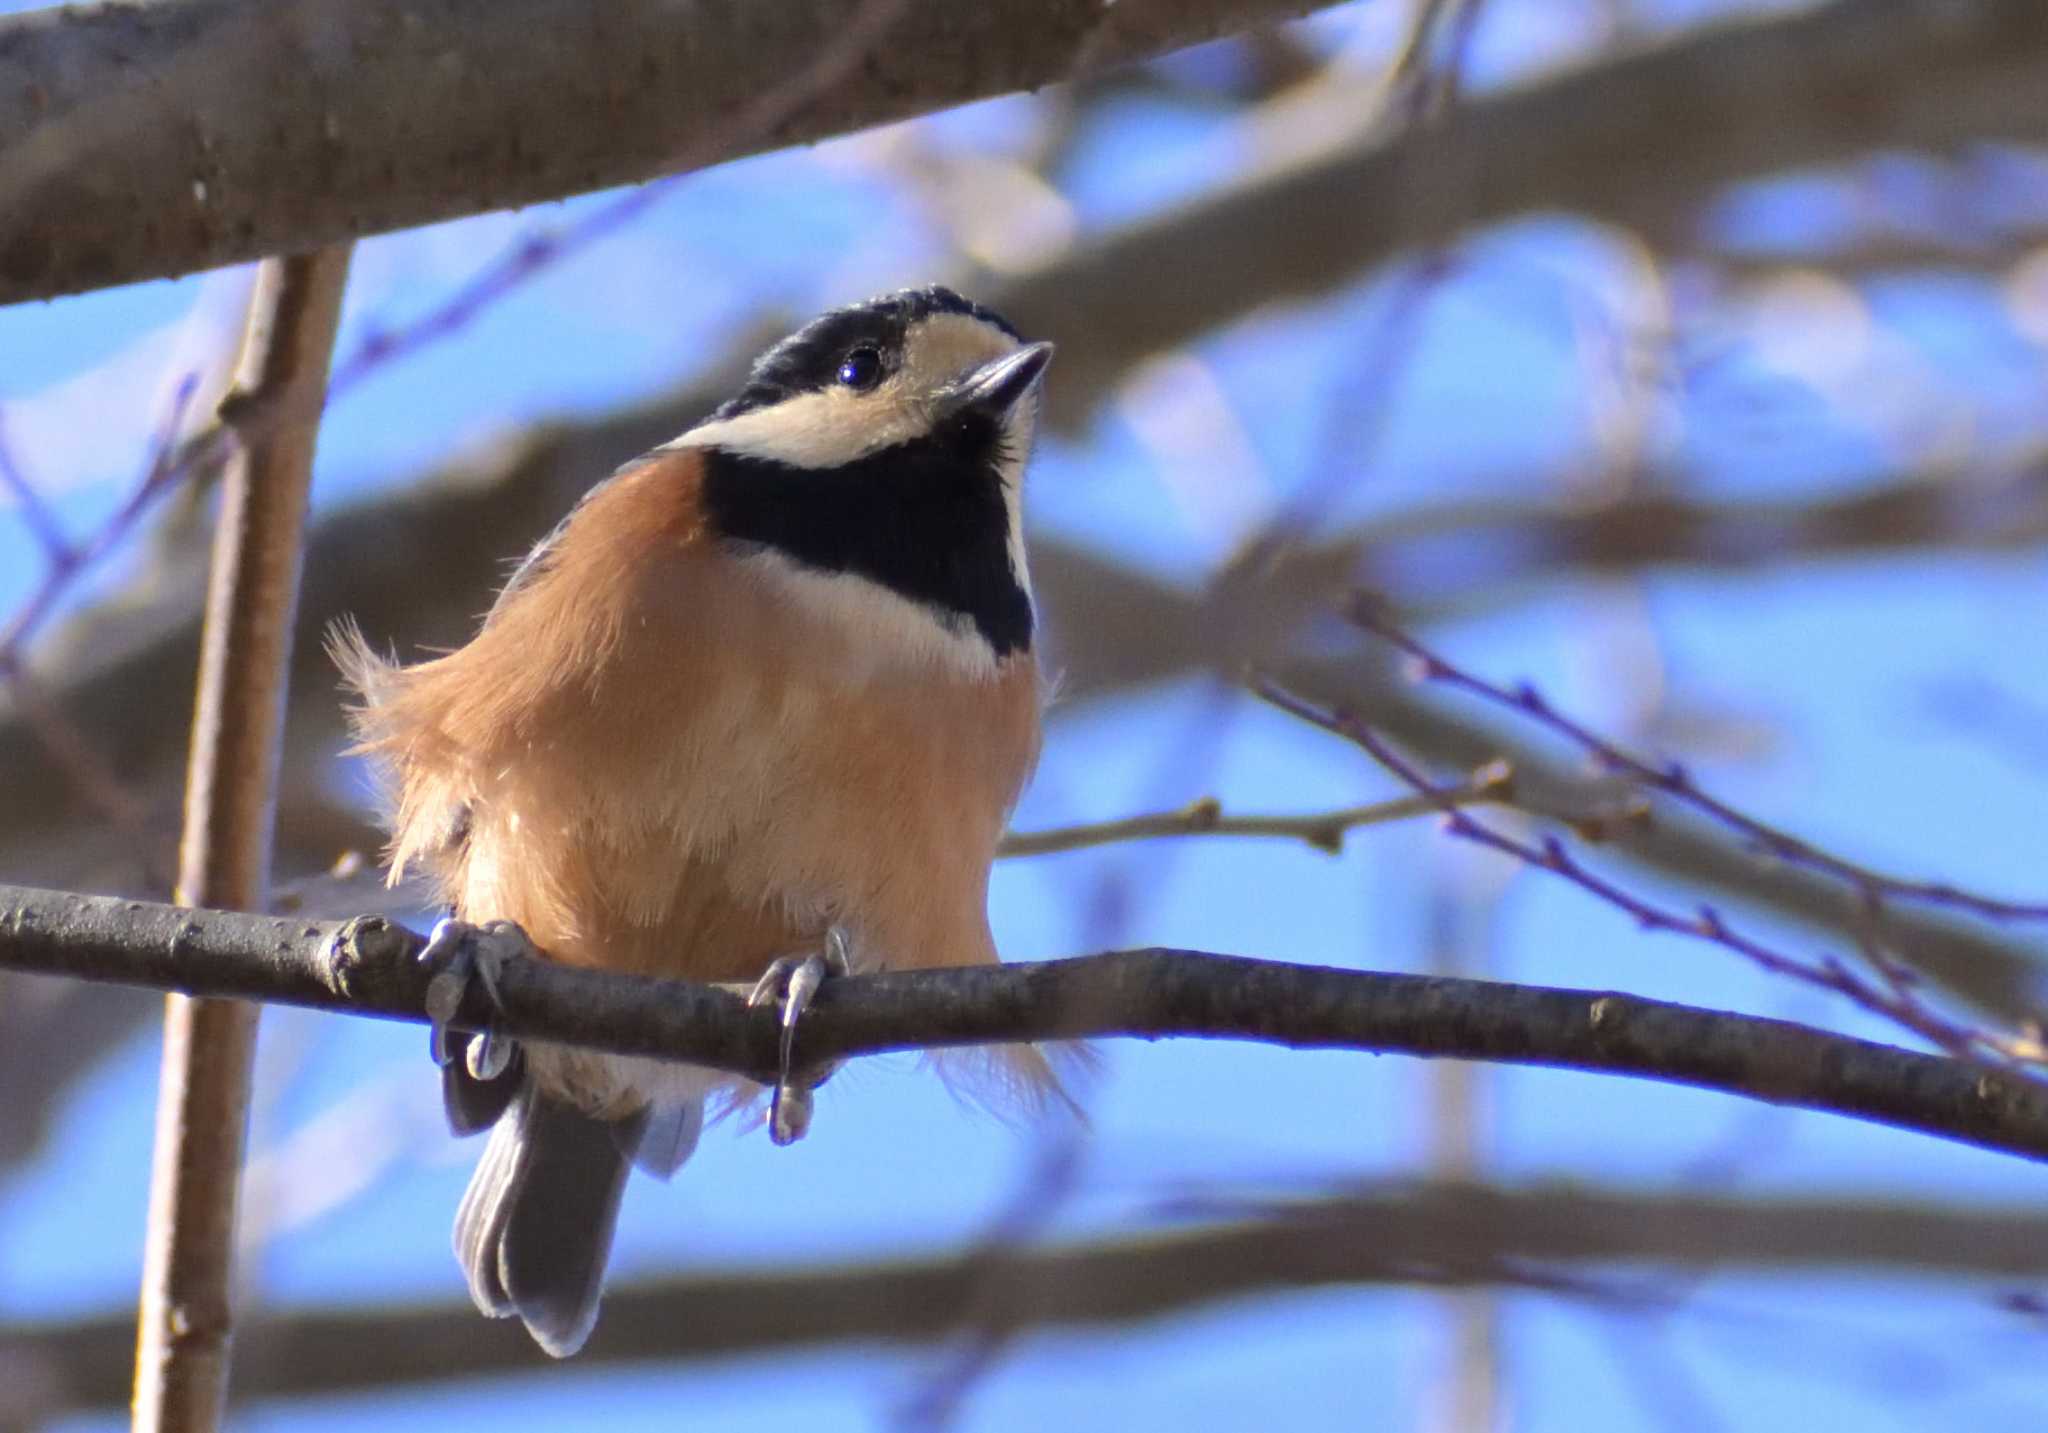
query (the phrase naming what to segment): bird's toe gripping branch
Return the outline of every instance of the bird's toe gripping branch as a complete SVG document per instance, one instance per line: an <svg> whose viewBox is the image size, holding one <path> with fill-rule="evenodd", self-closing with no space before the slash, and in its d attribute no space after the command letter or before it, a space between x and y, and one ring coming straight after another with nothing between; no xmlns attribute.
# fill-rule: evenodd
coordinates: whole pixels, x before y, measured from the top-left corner
<svg viewBox="0 0 2048 1433"><path fill-rule="evenodd" d="M850 943L844 931L836 925L827 930L820 952L779 957L770 964L747 997L750 1007L774 1001L779 1005L781 1030L778 1078L771 1100L768 1120L770 1137L778 1145L787 1145L801 1138L808 1130L814 1106L813 1091L837 1066L799 1072L794 1069L794 1040L798 1021L827 977L847 975L851 969Z"/></svg>
<svg viewBox="0 0 2048 1433"><path fill-rule="evenodd" d="M472 1078L487 1083L503 1073L516 1050L516 1043L487 1029L469 1038L450 1029L473 980L481 985L493 1010L503 1009L497 978L509 961L537 957L539 953L517 923L498 919L478 926L449 915L437 922L418 958L424 964L439 967L428 984L427 1003L431 1024L431 1048L436 1064L445 1069L461 1055Z"/></svg>

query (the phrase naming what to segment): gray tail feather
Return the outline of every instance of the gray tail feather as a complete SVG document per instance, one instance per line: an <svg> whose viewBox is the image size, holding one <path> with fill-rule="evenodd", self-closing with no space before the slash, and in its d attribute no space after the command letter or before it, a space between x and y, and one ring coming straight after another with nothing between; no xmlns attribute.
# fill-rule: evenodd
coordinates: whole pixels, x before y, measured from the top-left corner
<svg viewBox="0 0 2048 1433"><path fill-rule="evenodd" d="M541 1348L554 1357L566 1357L580 1350L596 1321L603 1278L631 1159L648 1118L644 1111L615 1122L601 1121L539 1091L529 1079L499 1119L455 1218L454 1245L478 1309L491 1317L519 1316Z"/></svg>
<svg viewBox="0 0 2048 1433"><path fill-rule="evenodd" d="M668 1180L694 1153L704 1128L704 1100L700 1097L680 1103L651 1106L642 1127L636 1132L629 1131L621 1124L610 1127L620 1136L620 1152L641 1170L663 1181ZM629 1140L623 1137L630 1133L637 1133L637 1138Z"/></svg>

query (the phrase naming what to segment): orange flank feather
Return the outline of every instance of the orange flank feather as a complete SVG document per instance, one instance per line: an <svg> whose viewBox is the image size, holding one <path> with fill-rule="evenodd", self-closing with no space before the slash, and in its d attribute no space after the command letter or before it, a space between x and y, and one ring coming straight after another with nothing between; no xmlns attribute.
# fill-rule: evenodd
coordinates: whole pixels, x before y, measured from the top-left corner
<svg viewBox="0 0 2048 1433"><path fill-rule="evenodd" d="M592 492L465 647L410 667L379 658L353 629L338 630L331 645L361 704L354 718L361 745L390 782L393 881L411 866L430 872L458 916L473 922L512 919L551 957L576 965L706 981L751 981L777 956L815 946L830 923L845 927L862 969L994 962L985 890L998 839L1038 753L1040 688L1032 654L1021 650L977 672L911 646L886 652L788 579L783 563L712 540L701 515L702 454L683 448L658 453ZM535 1077L593 1114L612 1115L646 1101L660 1080L644 1061L536 1050ZM1028 1049L1011 1056L1011 1074L1042 1090L1045 1063Z"/></svg>

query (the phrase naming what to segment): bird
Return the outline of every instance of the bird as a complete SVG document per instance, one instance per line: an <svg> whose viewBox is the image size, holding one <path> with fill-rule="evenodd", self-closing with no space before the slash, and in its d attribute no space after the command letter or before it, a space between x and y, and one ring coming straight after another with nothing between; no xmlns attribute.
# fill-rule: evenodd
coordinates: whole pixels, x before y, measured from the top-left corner
<svg viewBox="0 0 2048 1433"><path fill-rule="evenodd" d="M1026 341L1002 316L939 285L892 292L826 312L759 356L740 390L696 425L595 485L517 567L467 644L409 665L379 652L347 621L330 632L330 650L351 690L355 747L380 774L391 882L424 873L447 912L427 950L471 959L485 981L500 960L535 955L577 967L738 984L783 1006L785 1065L768 1117L777 1143L803 1133L816 1074L787 1069L788 1030L821 980L838 972L994 963L986 890L998 842L1039 755L1044 691L1022 521L1023 485L1051 343ZM573 1355L593 1331L621 1197L633 1165L666 1179L693 1152L709 1102L745 1103L759 1088L719 1072L532 1041L515 1048L486 1034L442 1051L444 1105L455 1133L492 1132L457 1214L454 1241L475 1305L490 1317L518 1317L547 1354ZM995 1051L986 1070L1027 1103L1067 1098L1042 1053L1022 1044Z"/></svg>

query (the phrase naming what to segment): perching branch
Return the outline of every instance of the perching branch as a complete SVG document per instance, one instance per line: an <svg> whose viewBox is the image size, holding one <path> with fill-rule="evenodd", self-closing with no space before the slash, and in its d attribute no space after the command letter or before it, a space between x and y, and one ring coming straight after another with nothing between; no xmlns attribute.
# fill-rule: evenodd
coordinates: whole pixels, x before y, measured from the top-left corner
<svg viewBox="0 0 2048 1433"><path fill-rule="evenodd" d="M1039 963L863 975L829 983L801 1029L800 1058L816 1060L913 1049L1124 1036L1246 1039L1296 1048L1349 1049L1499 1061L1650 1078L1860 1118L2033 1159L2048 1159L2048 1088L1961 1061L1920 1054L1776 1020L1717 1012L1620 994L1336 969L1156 947ZM299 921L0 886L0 967L415 1021L424 1020L431 972L417 961L420 939L380 918ZM722 987L600 973L529 960L499 976L497 1009L474 983L453 1017L456 1026L676 1059L764 1079L776 1070L775 1017Z"/></svg>

